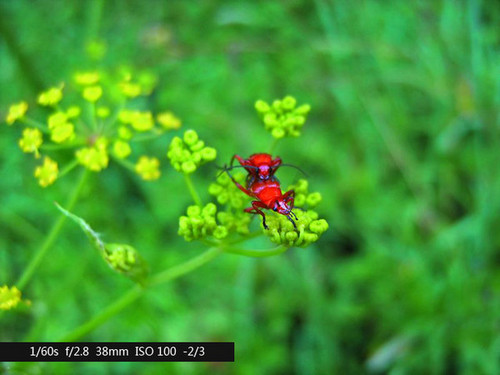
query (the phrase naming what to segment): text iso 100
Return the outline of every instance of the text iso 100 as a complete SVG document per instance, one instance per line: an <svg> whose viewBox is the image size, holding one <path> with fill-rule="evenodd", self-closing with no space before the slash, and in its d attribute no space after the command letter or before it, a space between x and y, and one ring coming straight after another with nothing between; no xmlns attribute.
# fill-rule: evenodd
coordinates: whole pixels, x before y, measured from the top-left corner
<svg viewBox="0 0 500 375"><path fill-rule="evenodd" d="M177 348L174 346L157 346L156 348L152 346L135 346L135 357L151 357L155 356L160 357L175 357L177 353Z"/></svg>

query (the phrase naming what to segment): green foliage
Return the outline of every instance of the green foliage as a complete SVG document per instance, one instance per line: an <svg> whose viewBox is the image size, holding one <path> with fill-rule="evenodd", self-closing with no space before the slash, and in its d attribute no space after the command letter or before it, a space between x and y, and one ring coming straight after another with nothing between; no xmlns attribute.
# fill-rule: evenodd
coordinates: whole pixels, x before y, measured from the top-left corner
<svg viewBox="0 0 500 375"><path fill-rule="evenodd" d="M0 1L0 87L0 118L12 120L12 125L1 124L0 288L19 297L13 288L58 219L51 201L65 201L77 183L72 172L52 185L55 168L50 162L39 173L48 186L42 190L32 176L37 166L44 167L46 158L35 159L51 141L47 132L40 146L37 132L24 133L17 122L23 115L24 100L29 114L43 123L53 111L36 105L37 94L81 71L116 71L116 66L143 68L158 79L140 78L131 83L149 84L151 95L136 97L129 110L171 111L217 151L217 165L223 165L235 152L243 156L270 151L307 172L308 191L300 193L295 170L280 167L281 186L296 188L297 217L314 211L327 220L330 228L308 249L289 249L283 255L259 259L225 254L181 279L156 287L80 339L91 341L236 341L236 364L216 364L216 372L228 374L283 373L500 374L498 327L500 313L499 226L498 122L500 103L500 19L497 1L366 1L362 2L294 1L188 2L130 2L93 0L83 6L79 1ZM157 155L161 160L157 182L141 182L112 160L105 172L84 181L76 208L65 207L103 231L102 240L116 239L135 246L155 271L168 270L162 281L179 274L179 268L169 269L200 255L210 242L225 241L242 250L266 249L271 241L255 219L241 211L250 201L223 175L216 181L214 163L202 165L189 175L203 205L216 204L215 222L229 231L221 240L212 236L188 243L176 233L178 220L194 202L182 176L164 161L168 146L175 135L183 142L179 119L166 115L162 132L147 142L131 141L122 127L114 136L130 145L135 155ZM31 306L17 306L0 314L0 340L49 341L64 337L124 296L129 298L130 279L113 275L91 251L77 227L61 224L62 230L22 291L22 300L32 301ZM124 363L31 363L1 365L0 371L27 373L72 373L203 374L214 370L214 364ZM312 109L298 136L273 140L250 105L260 98L269 103L260 110L272 110L273 100L289 93ZM106 144L110 157L128 154L125 145ZM74 154L56 151L61 171L74 159ZM153 163L147 159L140 169L148 176L157 176ZM286 218L265 212L270 222L291 226ZM66 125L53 138L63 140L72 130ZM141 136L130 122L122 124L137 137ZM205 260L196 258L183 272ZM287 250L275 244L272 254ZM135 127L148 127L147 117Z"/></svg>

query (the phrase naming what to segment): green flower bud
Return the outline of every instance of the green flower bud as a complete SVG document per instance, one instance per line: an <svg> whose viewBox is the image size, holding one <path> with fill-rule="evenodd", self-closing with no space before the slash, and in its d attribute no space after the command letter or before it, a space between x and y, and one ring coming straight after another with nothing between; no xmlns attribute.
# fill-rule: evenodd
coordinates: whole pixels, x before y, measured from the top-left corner
<svg viewBox="0 0 500 375"><path fill-rule="evenodd" d="M307 114L310 110L310 105L303 105L296 107L297 102L295 98L291 96L287 96L282 100L274 100L271 106L262 101L257 101L255 106L258 112L261 116L265 126L265 129L271 132L271 134L274 138L279 139L287 136L292 137L298 137L300 134L300 130L305 123Z"/></svg>
<svg viewBox="0 0 500 375"><path fill-rule="evenodd" d="M182 170L183 172L188 174L193 173L196 169L196 164L192 161L187 161L182 163Z"/></svg>
<svg viewBox="0 0 500 375"><path fill-rule="evenodd" d="M310 194L309 194L306 201L309 207L315 207L321 202L322 198L321 194L319 192L315 192Z"/></svg>
<svg viewBox="0 0 500 375"><path fill-rule="evenodd" d="M188 174L195 172L198 167L206 162L214 160L216 156L216 149L209 147L205 147L203 141L198 139L197 133L193 130L187 130L184 134L184 138L174 137L170 143L167 155L173 167L178 171Z"/></svg>
<svg viewBox="0 0 500 375"><path fill-rule="evenodd" d="M261 100L257 100L255 103L255 108L258 112L262 113L266 113L270 111L271 109L270 107L265 101Z"/></svg>
<svg viewBox="0 0 500 375"><path fill-rule="evenodd" d="M195 205L191 206L189 206L187 210L187 215L190 217L195 217L200 216L201 212L201 210L199 206Z"/></svg>
<svg viewBox="0 0 500 375"><path fill-rule="evenodd" d="M222 226L217 226L213 233L214 238L218 239L222 239L228 236L228 231L226 227Z"/></svg>
<svg viewBox="0 0 500 375"><path fill-rule="evenodd" d="M271 133L271 134L274 138L279 139L283 138L285 135L285 130L280 128L274 128Z"/></svg>
<svg viewBox="0 0 500 375"><path fill-rule="evenodd" d="M223 225L218 225L216 219L217 213L217 209L216 205L212 203L209 203L203 207L195 206L189 206L187 210L187 216L181 216L179 219L179 227L178 234L184 237L186 241L191 241L211 236L217 239L221 239L227 236L228 232L226 227Z"/></svg>
<svg viewBox="0 0 500 375"><path fill-rule="evenodd" d="M206 217L214 216L217 210L217 209L216 205L212 203L208 203L203 209L202 212L203 216L208 216Z"/></svg>
<svg viewBox="0 0 500 375"><path fill-rule="evenodd" d="M309 228L311 231L312 232L317 234L321 234L327 230L329 226L326 220L322 219L318 220L314 220L310 225Z"/></svg>
<svg viewBox="0 0 500 375"><path fill-rule="evenodd" d="M297 228L296 230L288 219L288 218L283 215L272 213L266 215L266 220L269 230L265 230L264 233L269 237L272 242L290 247L305 247L317 241L322 233L324 233L328 228L328 223L323 219L317 220L317 213L313 211L309 211L293 210L298 220L295 221Z"/></svg>
<svg viewBox="0 0 500 375"><path fill-rule="evenodd" d="M193 130L187 130L184 134L184 141L187 145L191 146L196 144L198 140L198 134Z"/></svg>
<svg viewBox="0 0 500 375"><path fill-rule="evenodd" d="M110 267L116 271L125 275L135 281L144 284L148 273L148 268L145 262L136 249L129 245L125 244L116 244L113 243L104 245L104 258Z"/></svg>
<svg viewBox="0 0 500 375"><path fill-rule="evenodd" d="M205 147L205 148L201 150L201 155L203 160L210 161L215 160L217 153L215 149L211 147Z"/></svg>
<svg viewBox="0 0 500 375"><path fill-rule="evenodd" d="M282 108L288 111L289 111L295 108L296 104L296 100L294 97L290 96L286 96L282 101Z"/></svg>
<svg viewBox="0 0 500 375"><path fill-rule="evenodd" d="M194 151L199 151L203 148L205 144L202 140L198 140L196 143L190 146L191 151L196 152Z"/></svg>

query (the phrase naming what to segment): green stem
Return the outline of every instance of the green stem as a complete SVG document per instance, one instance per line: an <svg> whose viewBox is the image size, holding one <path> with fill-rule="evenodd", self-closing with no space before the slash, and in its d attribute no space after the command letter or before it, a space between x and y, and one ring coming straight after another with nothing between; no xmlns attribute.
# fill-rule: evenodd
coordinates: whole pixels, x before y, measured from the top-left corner
<svg viewBox="0 0 500 375"><path fill-rule="evenodd" d="M281 254L289 248L283 245L280 245L272 249L266 250L249 250L245 249L235 248L228 247L224 248L224 251L230 253L248 256L251 257L266 257L273 256Z"/></svg>
<svg viewBox="0 0 500 375"><path fill-rule="evenodd" d="M38 249L21 276L15 284L19 289L23 289L33 275L36 269L56 239L63 226L63 225L67 217L61 214L58 220L56 221L47 235L44 241ZM88 172L85 168L82 172L79 182L75 185L74 189L65 205L66 209L70 210L74 207L85 181Z"/></svg>
<svg viewBox="0 0 500 375"><path fill-rule="evenodd" d="M137 299L143 294L145 290L138 286L134 286L121 297L110 305L104 310L99 313L99 314L59 340L60 342L76 341L90 332L118 313Z"/></svg>
<svg viewBox="0 0 500 375"><path fill-rule="evenodd" d="M194 201L196 205L201 206L202 206L202 202L198 194L195 189L189 174L185 173L184 172L185 181L187 186Z"/></svg>
<svg viewBox="0 0 500 375"><path fill-rule="evenodd" d="M269 149L269 153L272 154L277 146L277 145L280 140L281 139L275 138L273 138L273 140Z"/></svg>
<svg viewBox="0 0 500 375"><path fill-rule="evenodd" d="M62 177L74 169L79 163L80 162L76 159L74 159L74 160L64 167L58 175L58 179Z"/></svg>
<svg viewBox="0 0 500 375"><path fill-rule="evenodd" d="M114 160L121 165L127 169L131 171L135 174L136 173L135 166L134 164L127 160L112 156L113 160Z"/></svg>
<svg viewBox="0 0 500 375"><path fill-rule="evenodd" d="M130 142L141 142L148 141L152 139L155 139L162 135L164 133L158 132L153 132L155 133L146 134L139 136L137 136L131 139Z"/></svg>
<svg viewBox="0 0 500 375"><path fill-rule="evenodd" d="M137 286L135 286L97 315L58 341L75 341L80 339L112 317L139 298L147 290ZM191 272L212 260L222 251L218 248L210 248L198 256L178 265L161 272L152 277L148 285L153 286L159 285L177 278Z"/></svg>
<svg viewBox="0 0 500 375"><path fill-rule="evenodd" d="M24 117L20 120L27 125L29 125L39 129L40 130L45 133L50 133L50 132L47 126L44 124L28 117Z"/></svg>
<svg viewBox="0 0 500 375"><path fill-rule="evenodd" d="M153 276L150 281L150 285L155 286L172 280L190 272L198 268L204 264L210 261L217 256L221 252L221 248L209 248L208 250L194 258L191 259L179 265L172 267Z"/></svg>

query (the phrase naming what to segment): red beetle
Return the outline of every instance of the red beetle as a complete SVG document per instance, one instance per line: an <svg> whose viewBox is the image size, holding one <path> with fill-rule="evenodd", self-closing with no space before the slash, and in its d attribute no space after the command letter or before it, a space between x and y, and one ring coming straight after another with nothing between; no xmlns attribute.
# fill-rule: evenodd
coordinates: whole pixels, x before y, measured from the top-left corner
<svg viewBox="0 0 500 375"><path fill-rule="evenodd" d="M282 159L278 156L273 159L271 155L266 153L257 153L251 155L248 159L244 159L240 156L236 154L232 158L229 166L224 166L223 170L222 172L230 170L234 168L242 167L246 169L248 173L247 180L247 186L251 185L256 180L265 181L271 179L275 179L274 174L280 166L288 166L293 167L305 174L301 169L293 165L287 164L282 164ZM234 159L237 159L241 166L233 166Z"/></svg>
<svg viewBox="0 0 500 375"><path fill-rule="evenodd" d="M282 193L279 181L273 177L263 180L252 178L246 189L232 177L228 170L226 170L231 179L240 190L251 197L257 198L258 199L252 202L252 207L247 208L243 211L250 213L259 214L263 217L263 225L265 229L268 229L265 219L265 213L260 209L271 209L274 211L286 216L292 223L295 229L297 229L295 222L292 219L298 220L296 216L293 212L295 193L293 189L283 194Z"/></svg>

